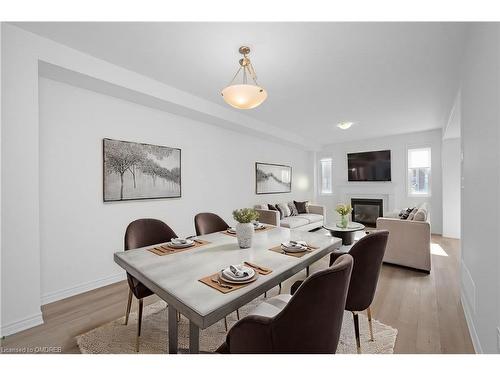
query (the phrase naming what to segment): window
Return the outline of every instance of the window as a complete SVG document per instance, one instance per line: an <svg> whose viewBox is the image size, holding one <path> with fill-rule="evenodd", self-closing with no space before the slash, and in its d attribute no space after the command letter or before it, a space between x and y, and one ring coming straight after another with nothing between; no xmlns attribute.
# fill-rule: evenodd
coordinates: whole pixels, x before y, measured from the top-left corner
<svg viewBox="0 0 500 375"><path fill-rule="evenodd" d="M325 158L320 160L320 190L321 194L333 194L332 183L332 158Z"/></svg>
<svg viewBox="0 0 500 375"><path fill-rule="evenodd" d="M431 150L428 146L427 148L408 148L408 196L431 196Z"/></svg>

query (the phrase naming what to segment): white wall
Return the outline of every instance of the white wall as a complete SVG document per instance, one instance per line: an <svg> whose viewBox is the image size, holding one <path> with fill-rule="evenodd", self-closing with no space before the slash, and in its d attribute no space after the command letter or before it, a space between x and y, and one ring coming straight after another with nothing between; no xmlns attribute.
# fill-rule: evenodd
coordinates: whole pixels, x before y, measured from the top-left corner
<svg viewBox="0 0 500 375"><path fill-rule="evenodd" d="M496 22L495 23L471 24L466 52L461 93L462 100L461 127L463 160L462 165L463 188L461 193L462 211L462 301L475 347L477 352L498 353L496 326L500 326L500 227L499 223L500 197L500 165L499 161L500 97L499 93L500 81L499 73L500 59L500 27Z"/></svg>
<svg viewBox="0 0 500 375"><path fill-rule="evenodd" d="M194 234L193 218L196 213L206 211L216 212L229 222L233 222L231 215L233 209L265 202L312 198L312 159L308 152L198 122L51 80L42 78L39 85L40 115L40 214L42 303L54 300L116 277L123 278L123 270L113 263L112 253L123 248L123 237L126 226L132 220L142 217L154 217L165 221L181 236ZM104 137L109 138L178 147L182 149L182 198L174 199L102 203L102 141ZM293 179L292 194L255 195L255 165L256 161L288 164L292 166Z"/></svg>
<svg viewBox="0 0 500 375"><path fill-rule="evenodd" d="M442 146L442 168L443 212L443 236L453 238L460 238L460 206L461 166L461 142L459 138L454 139L444 139Z"/></svg>
<svg viewBox="0 0 500 375"><path fill-rule="evenodd" d="M433 233L442 233L442 189L441 166L441 130L413 133L394 136L330 145L321 152L317 153L318 160L325 157L333 157L333 195L327 196L318 195L317 201L327 206L329 218L335 218L334 207L339 203L349 203L343 201L346 195L355 195L360 196L373 194L388 195L390 201L387 208L391 210L418 205L425 201L429 203L431 214L431 227ZM391 182L347 182L347 153L378 150L384 150L391 149ZM431 197L425 198L407 196L407 168L406 163L408 146L430 146L432 157Z"/></svg>

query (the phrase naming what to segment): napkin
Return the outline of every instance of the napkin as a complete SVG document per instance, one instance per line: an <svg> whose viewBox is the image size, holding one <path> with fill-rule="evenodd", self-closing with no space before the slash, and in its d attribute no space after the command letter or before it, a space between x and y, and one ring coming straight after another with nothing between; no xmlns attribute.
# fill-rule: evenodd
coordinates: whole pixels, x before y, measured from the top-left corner
<svg viewBox="0 0 500 375"><path fill-rule="evenodd" d="M189 242L185 239L179 238L173 238L172 240L171 238L171 243L176 244L185 244Z"/></svg>
<svg viewBox="0 0 500 375"><path fill-rule="evenodd" d="M238 266L232 265L231 266L230 264L229 269L233 277L238 278L248 277L248 273L245 271L240 271L242 270L238 269Z"/></svg>

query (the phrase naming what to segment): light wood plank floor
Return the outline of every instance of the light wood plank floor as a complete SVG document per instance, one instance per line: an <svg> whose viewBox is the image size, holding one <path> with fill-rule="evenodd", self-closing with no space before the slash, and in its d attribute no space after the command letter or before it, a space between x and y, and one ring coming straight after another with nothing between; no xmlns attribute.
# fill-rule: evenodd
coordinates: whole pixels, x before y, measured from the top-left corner
<svg viewBox="0 0 500 375"><path fill-rule="evenodd" d="M438 236L432 236L433 243L444 251L443 255L432 255L432 270L430 275L394 266L384 265L372 309L374 318L399 330L394 353L474 353L473 348L465 320L460 300L459 281L459 241ZM32 347L47 346L62 347L62 353L80 353L74 337L124 315L128 291L127 282L121 282L43 306L44 324L8 337L2 340L2 347ZM284 283L284 291L288 291L290 286L295 280L304 278L303 272ZM321 261L312 266L312 270L324 267L327 261ZM156 297L149 297L145 303L156 302ZM132 309L137 307L135 300ZM277 293L277 287L271 293Z"/></svg>

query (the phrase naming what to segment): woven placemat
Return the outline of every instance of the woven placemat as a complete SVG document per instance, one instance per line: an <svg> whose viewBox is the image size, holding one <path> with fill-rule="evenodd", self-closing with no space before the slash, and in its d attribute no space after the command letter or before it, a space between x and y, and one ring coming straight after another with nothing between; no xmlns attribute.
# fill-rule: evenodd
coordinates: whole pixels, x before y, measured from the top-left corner
<svg viewBox="0 0 500 375"><path fill-rule="evenodd" d="M237 284L229 283L220 279L219 273L214 273L214 274L204 277L198 280L199 281L215 289L224 294L240 289L250 284L258 278L256 277L250 282L243 284ZM218 282L213 280L218 280Z"/></svg>
<svg viewBox="0 0 500 375"><path fill-rule="evenodd" d="M196 239L194 245L192 246L187 247L183 248L178 248L170 247L167 245L158 245L152 248L146 249L149 251L155 254L160 256L178 253L184 251L197 248L211 243L211 242L203 240Z"/></svg>
<svg viewBox="0 0 500 375"><path fill-rule="evenodd" d="M287 252L283 251L281 244L280 245L270 248L269 250L283 254L299 258L309 253L319 248L314 246L309 245L310 249L305 250L301 252Z"/></svg>
<svg viewBox="0 0 500 375"><path fill-rule="evenodd" d="M276 228L275 226L270 225L266 225L264 228L260 229L256 229L255 231L256 235L257 233L261 233ZM231 233L226 230L219 232L233 237L236 237L236 235L235 233Z"/></svg>

